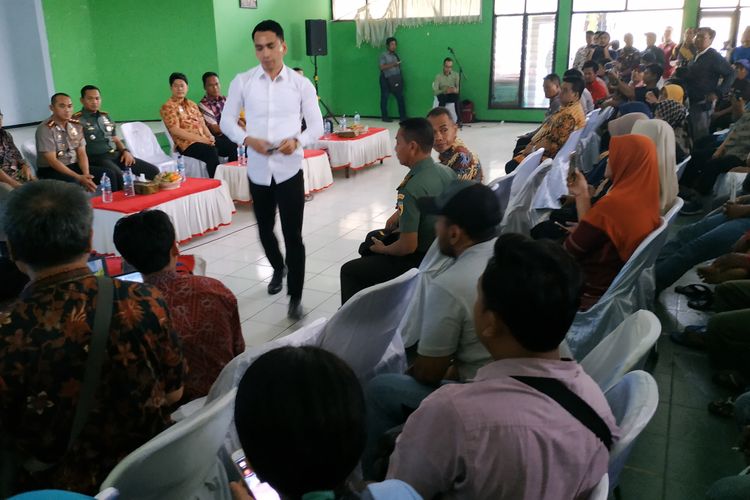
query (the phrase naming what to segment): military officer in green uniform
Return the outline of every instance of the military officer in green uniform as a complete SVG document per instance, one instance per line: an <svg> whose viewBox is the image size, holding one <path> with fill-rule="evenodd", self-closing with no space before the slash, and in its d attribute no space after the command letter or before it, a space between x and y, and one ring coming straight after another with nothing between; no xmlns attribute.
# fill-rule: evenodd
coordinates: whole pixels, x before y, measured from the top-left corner
<svg viewBox="0 0 750 500"><path fill-rule="evenodd" d="M81 90L81 98L82 110L73 115L73 119L79 120L84 132L86 140L86 151L91 162L109 167L117 175L112 180L113 191L123 189L123 170L129 167L136 176L144 174L147 179L153 179L159 172L158 167L134 157L116 134L116 125L107 112L101 111L101 98L99 89L92 85L86 85Z"/></svg>
<svg viewBox="0 0 750 500"><path fill-rule="evenodd" d="M457 177L453 170L432 160L431 155L434 139L432 125L425 118L413 118L402 121L396 137L395 152L400 163L410 169L397 191L397 210L388 220L385 229L370 233L360 251L362 257L345 263L340 272L342 304L362 289L390 280L419 265L434 239L436 216L422 213L417 203L419 198L439 195Z"/></svg>
<svg viewBox="0 0 750 500"><path fill-rule="evenodd" d="M35 135L37 155L38 177L42 179L54 179L71 182L77 182L87 190L96 191L96 183L100 181L102 174L115 175L113 171L106 166L90 165L86 152L86 142L82 128L77 120L72 119L73 108L70 96L63 93L57 93L52 96L50 107L52 115L37 127Z"/></svg>

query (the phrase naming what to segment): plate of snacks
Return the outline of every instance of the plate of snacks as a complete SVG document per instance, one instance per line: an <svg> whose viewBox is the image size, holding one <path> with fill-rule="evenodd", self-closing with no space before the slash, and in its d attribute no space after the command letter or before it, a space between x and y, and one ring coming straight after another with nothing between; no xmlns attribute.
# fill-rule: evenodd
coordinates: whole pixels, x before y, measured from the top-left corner
<svg viewBox="0 0 750 500"><path fill-rule="evenodd" d="M158 180L161 190L171 190L179 188L182 182L182 178L179 173L175 172L165 172L158 175L154 180Z"/></svg>

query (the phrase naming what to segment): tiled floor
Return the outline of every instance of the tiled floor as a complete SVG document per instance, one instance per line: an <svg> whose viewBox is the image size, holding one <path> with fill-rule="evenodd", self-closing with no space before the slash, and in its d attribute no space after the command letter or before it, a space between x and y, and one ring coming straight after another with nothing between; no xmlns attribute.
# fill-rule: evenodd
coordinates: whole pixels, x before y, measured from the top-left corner
<svg viewBox="0 0 750 500"><path fill-rule="evenodd" d="M256 345L289 333L302 325L321 317L330 317L340 305L339 269L344 262L355 257L358 245L368 231L382 226L393 210L396 188L407 171L392 158L383 164L359 171L346 180L342 172L335 173L333 185L306 204L303 233L307 252L305 288L303 302L307 315L298 323L286 319L287 299L284 293L270 297L265 290L272 271L259 243L254 217L250 205L239 205L231 225L190 242L182 248L183 252L200 254L208 261L207 273L223 282L237 295L244 338L248 345ZM709 366L705 355L674 346L665 336L659 341L659 359L654 372L660 391L660 404L656 415L636 444L621 481L622 498L629 500L668 499L687 500L704 498L706 488L715 480L738 472L743 466L740 454L730 449L735 446L738 433L732 422L718 419L706 413L706 403L724 394L711 385ZM532 129L532 124L475 124L464 128L461 134L467 144L479 154L485 170L485 182L502 175L504 163L509 159L516 136ZM33 136L33 128L11 130L18 144ZM383 126L382 121L364 120L369 126ZM151 123L154 130L161 131L161 123ZM396 123L388 124L393 136L397 127Z"/></svg>

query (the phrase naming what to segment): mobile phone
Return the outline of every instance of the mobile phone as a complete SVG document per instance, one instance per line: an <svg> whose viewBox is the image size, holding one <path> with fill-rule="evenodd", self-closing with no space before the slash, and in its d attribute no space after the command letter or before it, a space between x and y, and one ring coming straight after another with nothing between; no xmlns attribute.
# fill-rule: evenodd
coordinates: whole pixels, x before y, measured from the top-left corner
<svg viewBox="0 0 750 500"><path fill-rule="evenodd" d="M568 183L573 183L576 179L576 172L580 169L578 163L578 152L573 152L570 156L569 163L569 167L567 179Z"/></svg>
<svg viewBox="0 0 750 500"><path fill-rule="evenodd" d="M232 453L232 459L244 480L247 487L252 494L255 500L280 500L278 493L267 483L261 482L257 475L251 467L246 459L244 451L241 448Z"/></svg>
<svg viewBox="0 0 750 500"><path fill-rule="evenodd" d="M275 146L268 148L266 151L267 154L271 154L278 150L279 148L279 146Z"/></svg>
<svg viewBox="0 0 750 500"><path fill-rule="evenodd" d="M141 273L139 272L132 272L134 273L125 274L118 276L117 275L117 279L124 281L143 283L143 277Z"/></svg>

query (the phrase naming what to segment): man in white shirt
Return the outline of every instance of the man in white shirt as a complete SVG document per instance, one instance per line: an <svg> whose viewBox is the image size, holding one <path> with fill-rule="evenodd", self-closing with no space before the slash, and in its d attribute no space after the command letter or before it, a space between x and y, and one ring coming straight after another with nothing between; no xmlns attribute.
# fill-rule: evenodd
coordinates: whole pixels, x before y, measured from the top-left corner
<svg viewBox="0 0 750 500"><path fill-rule="evenodd" d="M288 315L292 319L299 320L303 314L301 302L305 265L305 250L301 234L304 206L304 182L302 170L303 145L311 143L324 133L323 122L315 90L311 82L286 66L283 61L287 48L282 27L274 20L264 20L255 27L252 34L257 58L261 64L235 77L231 83L220 124L221 130L236 143L248 146L248 174L261 243L274 272L268 287L269 295L281 292L283 279L288 267L287 293L290 297ZM286 267L274 231L275 215L278 206L286 250ZM246 115L246 131L237 123L243 107ZM303 117L307 126L304 132L300 129Z"/></svg>

